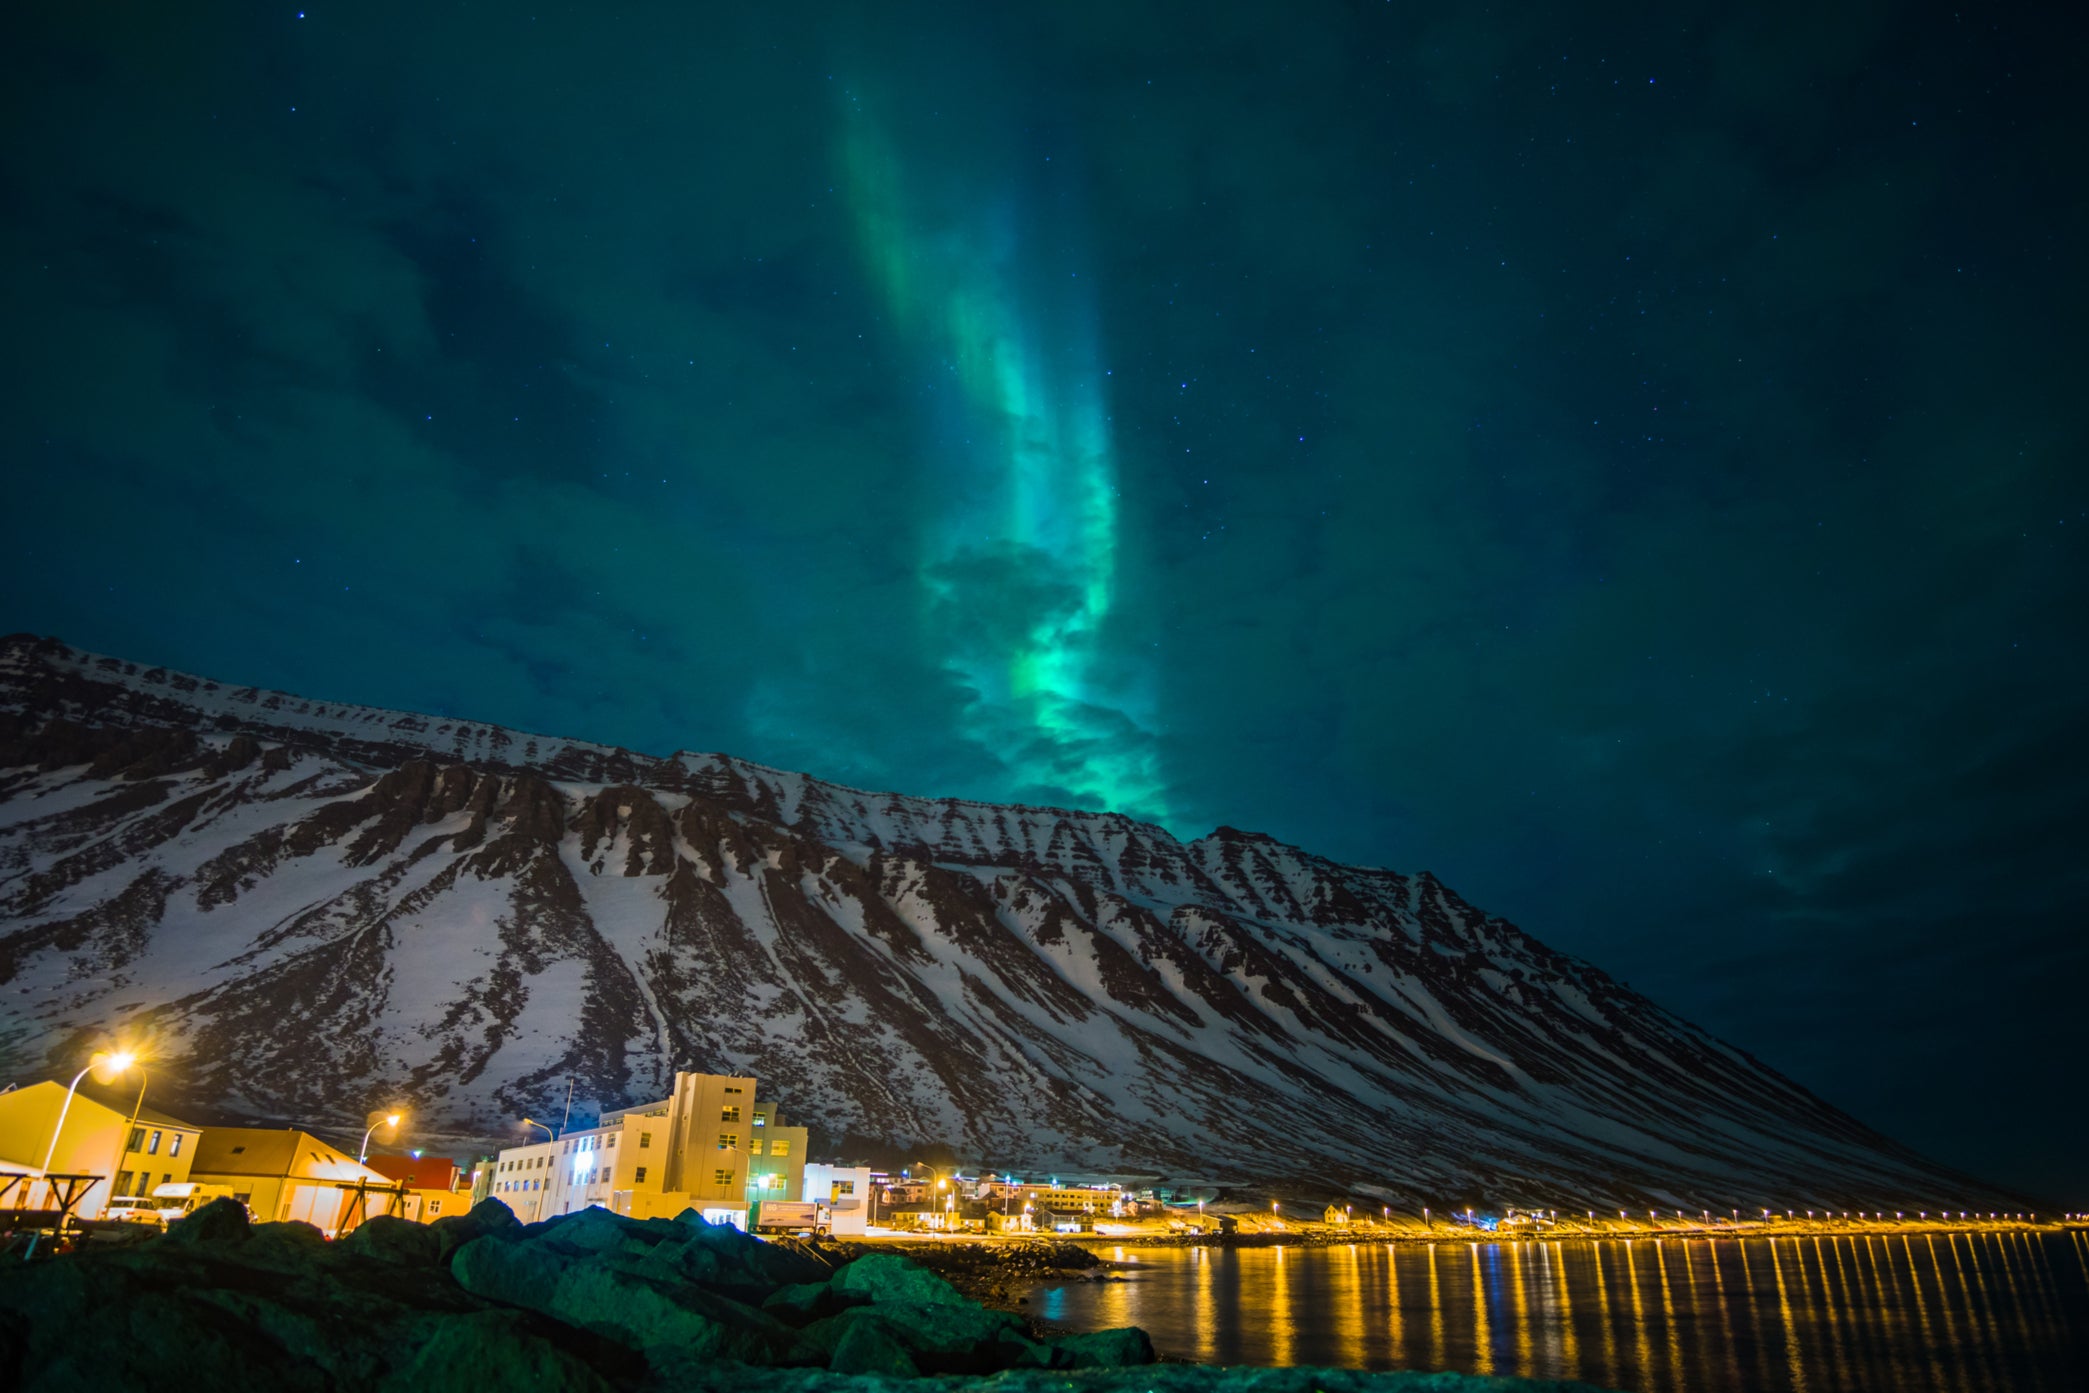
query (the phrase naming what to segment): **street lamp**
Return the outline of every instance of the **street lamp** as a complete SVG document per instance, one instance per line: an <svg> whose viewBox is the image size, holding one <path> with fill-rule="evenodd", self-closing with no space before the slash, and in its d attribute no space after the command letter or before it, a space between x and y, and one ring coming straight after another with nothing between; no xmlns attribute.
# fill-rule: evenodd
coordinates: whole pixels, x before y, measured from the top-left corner
<svg viewBox="0 0 2089 1393"><path fill-rule="evenodd" d="M90 1058L89 1064L75 1075L69 1086L54 1128L40 1174L47 1176L54 1158L57 1144L78 1084L90 1071L107 1074L112 1077L123 1073L133 1065L136 1057L129 1051L107 1052L97 1051Z"/></svg>
<svg viewBox="0 0 2089 1393"><path fill-rule="evenodd" d="M373 1122L367 1130L362 1141L358 1159L359 1163L366 1162L370 1137L379 1125L395 1129L402 1119L403 1114L395 1112L384 1116L381 1121Z"/></svg>
<svg viewBox="0 0 2089 1393"><path fill-rule="evenodd" d="M553 1129L547 1125L525 1117L523 1121L524 1126L535 1127L547 1132L547 1141L556 1141L557 1137Z"/></svg>

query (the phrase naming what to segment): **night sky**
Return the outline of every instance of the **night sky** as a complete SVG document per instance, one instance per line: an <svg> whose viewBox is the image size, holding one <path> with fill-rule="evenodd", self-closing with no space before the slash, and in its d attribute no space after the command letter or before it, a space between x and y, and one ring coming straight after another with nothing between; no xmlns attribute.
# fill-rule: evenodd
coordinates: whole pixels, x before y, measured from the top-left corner
<svg viewBox="0 0 2089 1393"><path fill-rule="evenodd" d="M1591 20L1586 6L1046 6L84 5L16 6L0 46L0 627L236 681L667 751L717 750L870 788L1125 810L1191 837L1231 823L1355 862L1425 870L1938 1158L2058 1199L2089 1200L2081 996L2089 962L2085 219L2079 51L2033 12L1661 4Z"/></svg>

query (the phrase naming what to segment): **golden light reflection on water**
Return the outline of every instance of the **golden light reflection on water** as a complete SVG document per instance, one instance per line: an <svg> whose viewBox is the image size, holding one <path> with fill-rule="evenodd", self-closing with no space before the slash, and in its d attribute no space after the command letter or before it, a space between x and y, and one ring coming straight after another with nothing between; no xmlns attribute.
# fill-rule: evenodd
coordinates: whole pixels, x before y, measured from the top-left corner
<svg viewBox="0 0 2089 1393"><path fill-rule="evenodd" d="M1632 1324L1635 1336L1636 1367L1644 1370L1652 1367L1651 1347L1645 1310L1642 1298L1635 1240L1625 1240L1624 1245L1627 1286L1630 1296L1632 1312Z"/></svg>
<svg viewBox="0 0 2089 1393"><path fill-rule="evenodd" d="M1475 1350L1472 1365L1473 1372L1483 1374L1495 1373L1487 1307L1488 1283L1481 1267L1481 1244L1473 1243L1468 1245L1470 1251Z"/></svg>
<svg viewBox="0 0 2089 1393"><path fill-rule="evenodd" d="M1778 1310L1781 1323L1781 1335L1792 1387L1802 1393L1807 1388L1806 1373L1794 1334L1795 1324L1790 1306L1779 1247L1779 1238L1768 1239L1770 1261L1775 1278Z"/></svg>
<svg viewBox="0 0 2089 1393"><path fill-rule="evenodd" d="M1430 1323L1429 1368L1437 1368L1445 1366L1445 1322L1437 1262L1437 1246L1432 1242L1426 1248L1427 1259Z"/></svg>
<svg viewBox="0 0 2089 1393"><path fill-rule="evenodd" d="M1515 1372L1521 1377L1529 1377L1535 1367L1535 1357L1532 1323L1525 1287L1526 1244L1515 1242L1508 1246L1512 1270L1512 1310L1516 1349L1516 1361Z"/></svg>
<svg viewBox="0 0 2089 1393"><path fill-rule="evenodd" d="M1332 1282L1329 1305L1334 1318L1339 1359L1342 1367L1360 1367L1370 1361L1371 1354L1364 1315L1364 1291L1357 1246L1352 1244L1332 1251Z"/></svg>
<svg viewBox="0 0 2089 1393"><path fill-rule="evenodd" d="M1603 1357L1602 1366L1605 1384L1615 1384L1618 1367L1617 1349L1610 1294L1611 1283L1603 1271L1603 1253L1608 1244L1596 1243L1589 1246L1596 1270L1595 1288L1600 1306Z"/></svg>
<svg viewBox="0 0 2089 1393"><path fill-rule="evenodd" d="M1201 1363L1217 1363L1217 1337L1220 1315L1214 1291L1214 1267L1211 1250L1196 1248L1190 1250L1195 1287L1194 1306L1196 1316L1193 1325L1196 1336L1194 1358Z"/></svg>
<svg viewBox="0 0 2089 1393"><path fill-rule="evenodd" d="M1296 1320L1290 1294L1290 1265L1287 1259L1287 1247L1279 1246L1272 1250L1275 1260L1272 1270L1271 1293L1272 1299L1268 1325L1270 1340L1269 1357L1264 1362L1276 1366L1288 1366L1294 1363L1294 1342Z"/></svg>
<svg viewBox="0 0 2089 1393"><path fill-rule="evenodd" d="M1435 1368L1579 1380L1640 1393L1852 1393L1885 1387L1983 1392L2089 1389L2089 1245L2076 1235L1888 1233L1853 1237L1531 1241L1427 1245L1126 1250L1125 1281L1044 1286L1030 1309L1055 1324L1092 1329L1133 1322L1149 1328L1162 1352L1201 1362Z"/></svg>

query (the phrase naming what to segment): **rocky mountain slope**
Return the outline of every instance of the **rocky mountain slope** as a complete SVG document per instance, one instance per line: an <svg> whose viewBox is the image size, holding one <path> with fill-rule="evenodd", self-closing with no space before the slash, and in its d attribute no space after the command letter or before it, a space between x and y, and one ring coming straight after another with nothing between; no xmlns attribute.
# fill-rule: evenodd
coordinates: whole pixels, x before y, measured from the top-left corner
<svg viewBox="0 0 2089 1393"><path fill-rule="evenodd" d="M1228 1180L1306 1180L1422 1201L1469 1195L1510 1203L1939 1205L1993 1193L1887 1141L1751 1059L1421 875L1344 866L1230 827L1189 843L1121 816L867 793L717 755L647 756L605 746L237 688L20 637L0 641L0 1079L58 1073L103 1034L150 1035L161 1059L153 1097L209 1114L347 1126L379 1102L410 1099L422 1134L512 1138L518 1117L557 1111L573 1076L580 1111L664 1095L675 1067L748 1073L832 1147L943 1143L993 1168L1140 1171Z"/></svg>

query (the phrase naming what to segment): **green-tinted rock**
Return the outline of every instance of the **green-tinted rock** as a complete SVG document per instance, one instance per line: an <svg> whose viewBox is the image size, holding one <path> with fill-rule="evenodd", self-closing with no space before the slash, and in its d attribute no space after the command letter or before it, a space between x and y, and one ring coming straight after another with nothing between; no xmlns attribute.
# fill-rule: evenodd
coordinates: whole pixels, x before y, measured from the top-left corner
<svg viewBox="0 0 2089 1393"><path fill-rule="evenodd" d="M779 1288L762 1302L763 1309L783 1320L803 1324L830 1316L850 1306L867 1303L867 1297L837 1291L827 1282L793 1283Z"/></svg>
<svg viewBox="0 0 2089 1393"><path fill-rule="evenodd" d="M325 1263L332 1254L325 1235L313 1225L299 1220L256 1224L250 1227L246 1241L239 1246L237 1259L244 1264L282 1271L310 1271Z"/></svg>
<svg viewBox="0 0 2089 1393"><path fill-rule="evenodd" d="M703 1359L730 1359L753 1364L769 1364L789 1345L791 1332L777 1320L749 1306L689 1286L663 1283L594 1263L571 1263L560 1275L543 1310L555 1318L648 1354L665 1349Z"/></svg>
<svg viewBox="0 0 2089 1393"><path fill-rule="evenodd" d="M441 1255L446 1258L464 1245L479 1237L514 1237L519 1235L522 1226L508 1206L500 1200L489 1198L481 1201L464 1214L437 1219L427 1227L438 1237Z"/></svg>
<svg viewBox="0 0 2089 1393"><path fill-rule="evenodd" d="M180 1246L222 1246L240 1243L247 1237L250 1227L248 1212L244 1205L228 1196L222 1196L209 1202L171 1224L164 1235L164 1241Z"/></svg>
<svg viewBox="0 0 2089 1393"><path fill-rule="evenodd" d="M839 1292L864 1296L874 1302L901 1301L914 1303L967 1305L972 1303L943 1278L908 1259L890 1254L868 1254L842 1267L831 1279L831 1285Z"/></svg>
<svg viewBox="0 0 2089 1393"><path fill-rule="evenodd" d="M879 1321L859 1320L850 1323L835 1346L828 1365L832 1373L846 1375L876 1374L891 1377L915 1377L921 1372L906 1349Z"/></svg>
<svg viewBox="0 0 2089 1393"><path fill-rule="evenodd" d="M1148 1333L1138 1327L1122 1327L1099 1331L1059 1336L1046 1342L1050 1352L1050 1367L1059 1369L1120 1368L1151 1364L1156 1358Z"/></svg>
<svg viewBox="0 0 2089 1393"><path fill-rule="evenodd" d="M438 1263L442 1252L440 1237L424 1225L389 1216L376 1216L360 1225L338 1243L342 1251L398 1266L431 1267Z"/></svg>
<svg viewBox="0 0 2089 1393"><path fill-rule="evenodd" d="M464 1290L491 1302L545 1311L560 1275L574 1261L539 1244L525 1241L512 1241L500 1235L486 1235L467 1242L451 1256L449 1266L453 1277Z"/></svg>
<svg viewBox="0 0 2089 1393"><path fill-rule="evenodd" d="M871 1319L887 1327L913 1352L928 1355L967 1355L993 1345L1005 1331L1023 1329L1021 1318L971 1303L888 1301L841 1311L835 1318L844 1328Z"/></svg>
<svg viewBox="0 0 2089 1393"><path fill-rule="evenodd" d="M484 1390L510 1390L514 1393L607 1393L609 1386L600 1375L576 1358L527 1330L524 1319L503 1311L485 1311L439 1320L421 1342L415 1356L383 1385L383 1393L480 1393Z"/></svg>

